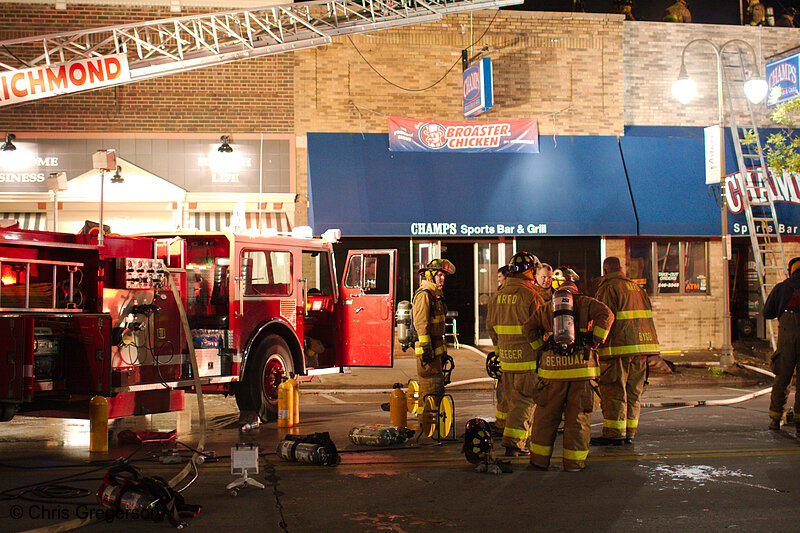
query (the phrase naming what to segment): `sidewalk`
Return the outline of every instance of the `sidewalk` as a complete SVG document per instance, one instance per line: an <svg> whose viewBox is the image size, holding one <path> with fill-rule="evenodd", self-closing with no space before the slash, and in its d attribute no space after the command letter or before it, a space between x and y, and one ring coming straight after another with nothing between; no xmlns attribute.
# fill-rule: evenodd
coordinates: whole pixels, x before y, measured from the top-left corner
<svg viewBox="0 0 800 533"><path fill-rule="evenodd" d="M708 386L749 387L757 385L769 386L771 379L767 376L745 369L734 367L725 372L718 367L719 355L713 351L701 350L697 351L664 351L662 357L676 365L676 372L666 374L651 371L648 379L650 387L704 387ZM406 384L408 380L417 378L415 357L412 348L404 352L396 344L394 354L394 363L392 368L365 368L351 367L349 373L322 375L303 385L303 390L368 390L381 391L391 389L394 383ZM455 364L450 387L456 387L460 390L491 390L495 384L487 376L485 368L485 355L491 348L480 349L462 344L458 350L452 344L448 346L448 353L453 357ZM768 369L768 358L763 355L763 350L750 350L742 346L734 346L734 355L736 362ZM708 367L702 363L712 363Z"/></svg>

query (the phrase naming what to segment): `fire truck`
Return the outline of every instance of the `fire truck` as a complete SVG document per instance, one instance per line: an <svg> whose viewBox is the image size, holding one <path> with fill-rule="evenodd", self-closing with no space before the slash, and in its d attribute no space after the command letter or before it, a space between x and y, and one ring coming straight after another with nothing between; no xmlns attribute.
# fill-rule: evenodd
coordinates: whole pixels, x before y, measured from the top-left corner
<svg viewBox="0 0 800 533"><path fill-rule="evenodd" d="M349 250L341 283L335 273L332 243L338 239L338 230L330 230L322 237L293 235L251 236L220 232L161 234L142 236L105 236L98 245L98 235L0 229L0 420L8 421L17 413L40 416L86 418L92 395L108 397L110 418L183 409L184 395L199 380L204 392L234 394L240 410L255 411L265 421L277 417L277 389L283 377L294 372L300 381L357 366L391 367L392 361L396 250ZM198 376L193 375L189 352L190 342L197 360Z"/></svg>

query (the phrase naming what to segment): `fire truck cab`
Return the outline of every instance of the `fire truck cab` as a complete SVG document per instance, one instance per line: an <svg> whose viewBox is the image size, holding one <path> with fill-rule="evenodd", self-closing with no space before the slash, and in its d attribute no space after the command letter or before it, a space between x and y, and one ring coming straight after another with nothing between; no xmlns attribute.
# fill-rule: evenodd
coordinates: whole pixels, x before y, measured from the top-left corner
<svg viewBox="0 0 800 533"><path fill-rule="evenodd" d="M277 235L265 237L220 233L183 233L140 236L106 236L99 247L96 236L7 229L0 231L0 338L4 338L5 356L0 358L0 419L9 420L16 412L47 416L87 417L89 398L98 394L108 397L110 418L182 409L184 392L195 385L188 348L191 342L203 391L234 394L240 410L255 411L266 421L277 417L277 388L282 378L293 372L301 380L355 366L392 367L396 250L350 250L341 282L336 277L331 239Z"/></svg>

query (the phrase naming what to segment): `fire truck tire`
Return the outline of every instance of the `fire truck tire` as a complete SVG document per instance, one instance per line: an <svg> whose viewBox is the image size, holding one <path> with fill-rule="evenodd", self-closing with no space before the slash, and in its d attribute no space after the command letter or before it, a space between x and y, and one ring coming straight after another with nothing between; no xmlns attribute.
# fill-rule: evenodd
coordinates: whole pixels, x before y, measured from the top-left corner
<svg viewBox="0 0 800 533"><path fill-rule="evenodd" d="M6 402L2 402L0 405L0 422L6 422L12 420L16 413L18 407L16 403Z"/></svg>
<svg viewBox="0 0 800 533"><path fill-rule="evenodd" d="M269 335L260 341L253 353L254 359L249 362L245 370L244 383L236 395L237 403L241 410L249 410L258 412L260 418L264 421L272 421L277 420L277 406L278 386L281 382L282 377L294 372L294 366L289 347L279 335Z"/></svg>

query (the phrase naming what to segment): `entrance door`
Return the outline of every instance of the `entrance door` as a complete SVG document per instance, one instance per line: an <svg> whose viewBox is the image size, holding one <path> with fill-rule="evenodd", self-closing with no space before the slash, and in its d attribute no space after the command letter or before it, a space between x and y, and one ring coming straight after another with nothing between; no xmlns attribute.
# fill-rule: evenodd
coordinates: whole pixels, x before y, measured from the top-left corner
<svg viewBox="0 0 800 533"><path fill-rule="evenodd" d="M441 258L441 241L415 241L411 240L412 249L411 296L419 287L420 279L418 273L420 268L424 266L431 260L437 258Z"/></svg>
<svg viewBox="0 0 800 533"><path fill-rule="evenodd" d="M340 334L341 349L337 351L337 365L342 366L392 367L394 297L395 293L396 250L349 250L341 285L341 323Z"/></svg>
<svg viewBox="0 0 800 533"><path fill-rule="evenodd" d="M475 262L476 266L475 273L475 297L478 303L475 310L475 319L476 343L482 345L491 345L491 340L485 325L488 312L488 304L491 296L497 292L497 272L499 267L508 263L513 255L514 251L514 241L490 242L475 243Z"/></svg>

